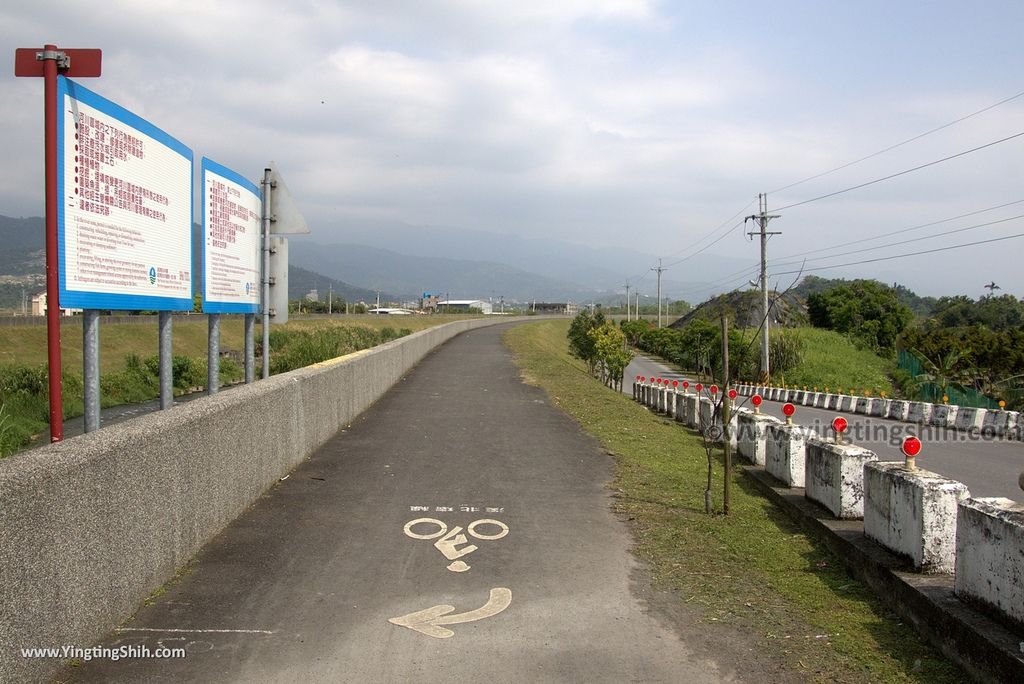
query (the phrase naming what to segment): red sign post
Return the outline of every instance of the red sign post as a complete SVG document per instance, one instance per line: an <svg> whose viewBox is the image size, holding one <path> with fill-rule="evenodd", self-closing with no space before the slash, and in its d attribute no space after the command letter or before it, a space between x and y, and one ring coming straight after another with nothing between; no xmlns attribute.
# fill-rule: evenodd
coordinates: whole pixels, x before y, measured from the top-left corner
<svg viewBox="0 0 1024 684"><path fill-rule="evenodd" d="M53 45L47 45L42 48L17 48L15 56L15 76L20 77L44 77L45 210L48 362L49 382L49 414L51 442L61 441L63 437L63 421L61 371L60 312L58 270L57 126L58 122L57 76L98 77L101 72L101 49L59 49Z"/></svg>

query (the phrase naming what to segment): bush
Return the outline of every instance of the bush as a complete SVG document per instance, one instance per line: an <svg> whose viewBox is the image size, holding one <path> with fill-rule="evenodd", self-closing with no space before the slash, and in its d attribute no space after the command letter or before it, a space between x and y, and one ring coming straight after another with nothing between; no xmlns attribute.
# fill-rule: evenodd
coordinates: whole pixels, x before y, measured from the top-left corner
<svg viewBox="0 0 1024 684"><path fill-rule="evenodd" d="M807 300L810 321L813 326L833 330L859 340L874 350L892 350L899 335L913 321L913 314L907 306L901 303L894 289L872 280L858 280L810 295Z"/></svg>

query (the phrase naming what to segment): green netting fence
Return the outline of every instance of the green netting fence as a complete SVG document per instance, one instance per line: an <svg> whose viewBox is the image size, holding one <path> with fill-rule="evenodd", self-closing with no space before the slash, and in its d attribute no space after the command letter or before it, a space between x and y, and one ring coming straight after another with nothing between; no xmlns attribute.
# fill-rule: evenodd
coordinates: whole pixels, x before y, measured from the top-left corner
<svg viewBox="0 0 1024 684"><path fill-rule="evenodd" d="M991 398L971 388L964 388L948 386L945 391L949 403L955 405L991 409L999 409L998 401ZM924 373L925 369L919 358L909 351L901 349L898 353L898 366L915 377ZM919 385L917 393L917 400L939 403L943 403L943 392L940 386L934 383L926 382Z"/></svg>

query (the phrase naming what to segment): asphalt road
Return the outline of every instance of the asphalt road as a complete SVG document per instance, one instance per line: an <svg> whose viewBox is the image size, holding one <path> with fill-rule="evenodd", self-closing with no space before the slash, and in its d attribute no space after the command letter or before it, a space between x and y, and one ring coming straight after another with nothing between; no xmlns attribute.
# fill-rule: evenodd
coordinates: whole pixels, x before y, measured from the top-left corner
<svg viewBox="0 0 1024 684"><path fill-rule="evenodd" d="M186 647L185 659L93 660L63 672L60 680L95 682L565 682L696 682L740 679L723 661L734 644L708 645L697 636L682 635L652 607L626 525L611 512L611 458L537 389L523 384L496 327L464 334L435 351L369 410L270 490L202 550L193 566L101 644L106 647Z"/></svg>
<svg viewBox="0 0 1024 684"><path fill-rule="evenodd" d="M974 497L1004 497L1024 503L1024 494L1018 486L1018 478L1024 470L1024 442L982 438L953 430L930 428L896 421L797 405L793 422L813 427L821 434L831 435L831 420L839 414L849 421L848 440L873 450L882 461L900 461L905 460L899 448L903 437L912 434L922 438L925 447L917 460L918 467L938 473L966 484ZM633 378L637 375L683 379L684 375L670 370L662 364L642 356L636 356L626 370L623 391L631 395ZM783 419L782 402L763 401L761 412Z"/></svg>

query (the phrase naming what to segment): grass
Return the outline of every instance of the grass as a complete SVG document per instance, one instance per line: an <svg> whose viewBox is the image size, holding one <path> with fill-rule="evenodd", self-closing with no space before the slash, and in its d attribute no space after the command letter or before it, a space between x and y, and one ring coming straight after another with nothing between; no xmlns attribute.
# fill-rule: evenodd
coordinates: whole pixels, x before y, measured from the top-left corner
<svg viewBox="0 0 1024 684"><path fill-rule="evenodd" d="M635 552L648 562L656 585L673 589L709 623L726 623L753 636L760 646L779 655L790 670L814 682L960 682L965 676L930 647L867 589L848 575L839 560L758 494L742 473L734 475L730 516L706 515L702 501L707 457L696 434L647 411L626 396L607 389L586 373L584 365L567 354L567 321L546 321L512 328L505 336L527 380L547 390L553 401L599 439L616 460L615 486L619 511L631 520L636 540ZM714 475L717 510L721 510L722 471L720 458Z"/></svg>
<svg viewBox="0 0 1024 684"><path fill-rule="evenodd" d="M855 394L865 394L864 389L877 397L882 390L892 395L893 387L889 375L895 366L894 361L886 359L867 349L860 349L846 337L833 331L816 328L806 327L786 330L784 334L797 335L804 343L803 362L796 368L774 378L779 384L835 389L840 388L848 392L855 390Z"/></svg>
<svg viewBox="0 0 1024 684"><path fill-rule="evenodd" d="M467 317L454 315L428 316L385 316L367 315L293 320L271 330L271 373L280 373L373 346L419 330ZM46 326L0 327L0 459L27 445L48 426L48 392L46 364ZM158 333L156 318L143 323L100 324L100 393L102 407L142 402L155 398L159 392ZM175 395L207 384L207 345L208 325L204 317L193 321L175 321L173 325L173 370ZM79 416L83 413L82 338L80 326L62 327L63 406L65 419ZM220 382L223 387L244 378L241 356L244 349L243 319L239 316L221 316L221 352L234 351L237 357L220 359ZM261 329L256 329L257 346L262 338Z"/></svg>
<svg viewBox="0 0 1024 684"><path fill-rule="evenodd" d="M100 353L101 373L126 369L125 357L131 353L143 358L158 354L158 335L157 320L154 315L148 323L116 324L100 324ZM463 320L467 316L449 315L427 316L397 316L351 315L329 318L294 319L282 326L273 326L272 330L290 331L343 326L379 330L384 327L407 328L414 332L455 320ZM0 365L11 364L38 365L47 363L47 338L45 325L29 326L0 326ZM206 358L208 327L205 317L198 317L195 321L174 320L173 327L173 354L198 358ZM65 371L80 372L82 367L82 334L80 325L62 326L62 365ZM244 348L243 320L241 316L223 315L221 319L221 349L241 352ZM257 340L261 335L261 327L257 322L256 331Z"/></svg>

